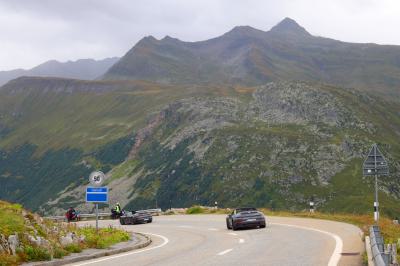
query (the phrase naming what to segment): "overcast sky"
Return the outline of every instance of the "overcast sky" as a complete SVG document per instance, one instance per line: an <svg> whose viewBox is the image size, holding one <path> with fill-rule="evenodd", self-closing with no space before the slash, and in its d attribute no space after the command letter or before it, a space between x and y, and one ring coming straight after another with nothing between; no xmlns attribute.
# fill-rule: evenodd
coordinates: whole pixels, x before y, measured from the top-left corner
<svg viewBox="0 0 400 266"><path fill-rule="evenodd" d="M400 44L400 0L245 0L107 0L0 0L0 70L7 70L17 68L29 68L51 59L62 61L90 58L101 59L106 57L121 56L143 37L150 35L161 38L167 35L187 41L198 41L218 36L238 25L247 25L266 31L285 17L293 18L312 34L352 42L373 42L383 44Z"/></svg>

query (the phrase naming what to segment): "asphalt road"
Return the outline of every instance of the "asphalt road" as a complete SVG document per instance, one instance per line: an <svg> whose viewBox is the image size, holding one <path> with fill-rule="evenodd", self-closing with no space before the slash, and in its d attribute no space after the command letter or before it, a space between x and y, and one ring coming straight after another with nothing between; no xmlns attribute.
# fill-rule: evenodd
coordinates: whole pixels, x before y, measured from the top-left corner
<svg viewBox="0 0 400 266"><path fill-rule="evenodd" d="M361 231L356 227L348 224L314 219L310 219L267 217L269 224L266 229L254 229L234 231L226 230L225 215L174 215L154 217L153 223L141 225L128 225L120 227L130 231L139 232L149 235L153 241L151 245L143 249L108 257L77 263L72 265L113 265L117 266L130 265L219 265L301 265L307 266L334 265L361 265L361 256L364 250L364 246L361 237ZM100 226L119 225L119 221L100 221Z"/></svg>

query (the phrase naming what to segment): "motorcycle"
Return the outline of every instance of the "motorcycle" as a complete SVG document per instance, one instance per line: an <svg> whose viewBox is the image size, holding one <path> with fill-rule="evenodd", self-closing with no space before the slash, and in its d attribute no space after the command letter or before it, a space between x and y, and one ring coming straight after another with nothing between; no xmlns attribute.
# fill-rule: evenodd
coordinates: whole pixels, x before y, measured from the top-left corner
<svg viewBox="0 0 400 266"><path fill-rule="evenodd" d="M114 209L112 209L111 212L111 219L118 219L125 214L125 211L123 210L120 212L118 212Z"/></svg>
<svg viewBox="0 0 400 266"><path fill-rule="evenodd" d="M65 214L65 216L68 222L75 221L80 221L80 216L79 212L72 210L74 211L67 211Z"/></svg>

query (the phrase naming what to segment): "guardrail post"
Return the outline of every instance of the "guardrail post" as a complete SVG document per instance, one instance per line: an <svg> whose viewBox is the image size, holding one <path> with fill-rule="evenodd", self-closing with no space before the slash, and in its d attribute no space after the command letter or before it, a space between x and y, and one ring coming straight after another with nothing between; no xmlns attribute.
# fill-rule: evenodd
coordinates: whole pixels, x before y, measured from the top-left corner
<svg viewBox="0 0 400 266"><path fill-rule="evenodd" d="M391 251L391 261L392 259L391 263L394 265L398 265L397 258L397 246L394 242L394 244L392 244Z"/></svg>

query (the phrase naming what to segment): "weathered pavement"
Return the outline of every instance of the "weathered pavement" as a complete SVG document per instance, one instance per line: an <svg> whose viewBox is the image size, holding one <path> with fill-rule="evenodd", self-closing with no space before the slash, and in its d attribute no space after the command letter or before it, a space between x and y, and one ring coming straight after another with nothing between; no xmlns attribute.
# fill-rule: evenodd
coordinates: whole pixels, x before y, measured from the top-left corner
<svg viewBox="0 0 400 266"><path fill-rule="evenodd" d="M127 230L144 233L150 236L154 242L147 248L104 258L73 264L77 265L172 265L302 265L306 266L335 265L361 265L361 258L364 248L361 236L361 232L357 227L347 224L322 220L293 218L267 217L270 224L266 229L255 229L235 231L226 230L225 215L178 215L154 217L152 224L120 226ZM120 227L118 221L100 221L101 226L115 225Z"/></svg>

